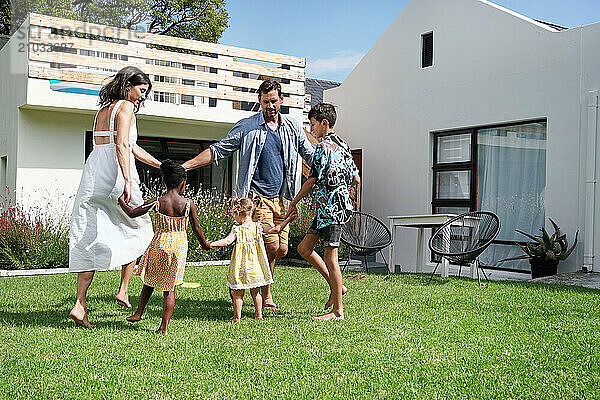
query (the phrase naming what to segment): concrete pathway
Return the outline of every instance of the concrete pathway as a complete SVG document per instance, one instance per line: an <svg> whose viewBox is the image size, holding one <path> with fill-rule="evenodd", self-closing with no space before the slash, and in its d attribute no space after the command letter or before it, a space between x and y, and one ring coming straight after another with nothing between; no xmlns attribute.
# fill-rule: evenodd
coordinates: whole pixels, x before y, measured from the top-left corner
<svg viewBox="0 0 600 400"><path fill-rule="evenodd" d="M593 289L600 289L600 273L586 272L577 271L579 272L572 272L559 274L557 275L544 277L533 279L530 281L535 282L553 284L558 284L580 286Z"/></svg>

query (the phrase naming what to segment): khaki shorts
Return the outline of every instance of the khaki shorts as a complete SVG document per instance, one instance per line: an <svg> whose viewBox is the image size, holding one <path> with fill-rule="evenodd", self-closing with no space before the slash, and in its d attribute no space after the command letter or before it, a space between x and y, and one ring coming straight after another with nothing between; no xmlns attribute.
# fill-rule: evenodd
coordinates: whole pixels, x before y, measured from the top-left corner
<svg viewBox="0 0 600 400"><path fill-rule="evenodd" d="M268 199L259 196L257 206L254 212L253 219L255 221L259 221L264 224L273 227L283 221L287 212L281 198ZM264 234L263 237L265 244L279 243L281 245L288 245L289 224L278 234Z"/></svg>

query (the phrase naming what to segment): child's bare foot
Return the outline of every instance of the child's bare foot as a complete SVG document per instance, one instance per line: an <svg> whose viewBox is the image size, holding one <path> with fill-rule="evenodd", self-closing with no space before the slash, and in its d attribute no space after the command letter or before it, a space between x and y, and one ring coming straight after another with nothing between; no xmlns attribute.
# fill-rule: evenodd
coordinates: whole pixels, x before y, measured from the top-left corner
<svg viewBox="0 0 600 400"><path fill-rule="evenodd" d="M84 310L79 309L76 307L74 307L69 314L70 316L78 326L82 326L88 328L94 328L96 325L90 323L88 319L87 314Z"/></svg>
<svg viewBox="0 0 600 400"><path fill-rule="evenodd" d="M345 319L343 313L340 313L336 311L331 311L331 312L317 316L313 317L313 319L318 320L324 321L333 320L341 320Z"/></svg>
<svg viewBox="0 0 600 400"><path fill-rule="evenodd" d="M268 299L264 301L263 305L263 309L267 309L276 311L279 310L279 307L274 303L272 299Z"/></svg>
<svg viewBox="0 0 600 400"><path fill-rule="evenodd" d="M166 328L162 326L161 326L154 332L159 333L165 336L169 335L168 334L168 332L167 328Z"/></svg>
<svg viewBox="0 0 600 400"><path fill-rule="evenodd" d="M117 294L115 297L117 303L122 306L126 308L131 308L131 304L129 303L128 296L126 295Z"/></svg>
<svg viewBox="0 0 600 400"><path fill-rule="evenodd" d="M325 305L324 310L326 310L330 308L333 304L333 297L331 293L329 297L329 298ZM347 288L343 285L342 286L342 295L343 295L347 292Z"/></svg>
<svg viewBox="0 0 600 400"><path fill-rule="evenodd" d="M132 322L139 322L141 319L141 315L135 314L132 315L126 318L127 321Z"/></svg>

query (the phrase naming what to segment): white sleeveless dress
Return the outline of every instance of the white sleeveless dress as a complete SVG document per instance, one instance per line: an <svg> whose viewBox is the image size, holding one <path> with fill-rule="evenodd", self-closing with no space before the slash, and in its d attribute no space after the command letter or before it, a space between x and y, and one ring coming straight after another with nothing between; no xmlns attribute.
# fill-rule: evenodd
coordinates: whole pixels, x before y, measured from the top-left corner
<svg viewBox="0 0 600 400"><path fill-rule="evenodd" d="M124 100L120 100L114 106L110 116L109 131L93 131L94 137L109 137L110 142L106 144L95 144L84 166L81 180L75 200L70 224L69 245L69 272L101 271L116 268L135 260L142 255L152 240L153 234L152 222L147 214L133 219L128 217L118 205L118 200L124 189L124 179L116 155L115 139L117 134L114 124L115 114ZM129 135L130 153L131 199L130 205L136 207L144 203L139 185L139 179L132 150L137 140L137 130L134 116ZM92 128L96 128L97 113Z"/></svg>

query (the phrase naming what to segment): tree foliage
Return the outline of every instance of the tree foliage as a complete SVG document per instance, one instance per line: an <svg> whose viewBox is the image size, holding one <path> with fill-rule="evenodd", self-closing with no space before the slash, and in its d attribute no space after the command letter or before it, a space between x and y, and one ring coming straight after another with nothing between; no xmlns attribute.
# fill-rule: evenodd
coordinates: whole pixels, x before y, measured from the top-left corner
<svg viewBox="0 0 600 400"><path fill-rule="evenodd" d="M0 34L4 34L6 35L10 33L10 3L6 1L1 1L0 4Z"/></svg>
<svg viewBox="0 0 600 400"><path fill-rule="evenodd" d="M225 0L1 0L0 5L0 33L9 34L15 31L22 23L30 12L131 29L141 29L153 33L211 42L217 42L228 25L229 16L226 7Z"/></svg>
<svg viewBox="0 0 600 400"><path fill-rule="evenodd" d="M148 25L148 32L197 40L216 43L228 26L228 22L229 16L226 9L225 0L158 0L153 3L151 10L150 17L151 21Z"/></svg>

